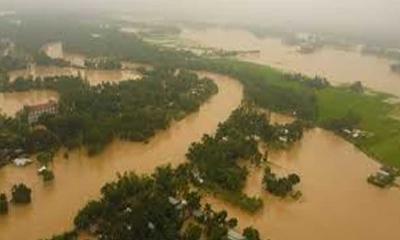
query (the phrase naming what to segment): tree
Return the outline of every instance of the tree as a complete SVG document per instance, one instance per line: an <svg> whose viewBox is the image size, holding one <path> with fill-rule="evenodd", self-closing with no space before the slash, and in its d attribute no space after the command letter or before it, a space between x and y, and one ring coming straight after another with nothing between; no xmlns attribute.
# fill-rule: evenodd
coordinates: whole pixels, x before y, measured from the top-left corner
<svg viewBox="0 0 400 240"><path fill-rule="evenodd" d="M42 176L44 182L48 182L54 180L55 177L53 172L50 170L47 169L45 170L40 173Z"/></svg>
<svg viewBox="0 0 400 240"><path fill-rule="evenodd" d="M7 214L8 212L8 205L7 196L3 193L1 193L0 196L0 215L3 214Z"/></svg>
<svg viewBox="0 0 400 240"><path fill-rule="evenodd" d="M243 235L246 239L247 240L259 240L261 239L259 234L258 230L252 227L248 227L243 230Z"/></svg>
<svg viewBox="0 0 400 240"><path fill-rule="evenodd" d="M191 225L190 223L185 231L183 238L185 240L197 240L201 239L202 233L202 229L199 225L193 224L191 222Z"/></svg>
<svg viewBox="0 0 400 240"><path fill-rule="evenodd" d="M294 185L300 183L300 177L296 174L290 174L288 177L288 179L292 185Z"/></svg>
<svg viewBox="0 0 400 240"><path fill-rule="evenodd" d="M37 160L42 164L46 166L48 165L48 163L52 162L54 155L54 153L52 152L40 152L37 156Z"/></svg>
<svg viewBox="0 0 400 240"><path fill-rule="evenodd" d="M353 83L350 87L351 90L357 93L362 93L364 92L364 88L362 83L360 81L356 81L358 82Z"/></svg>
<svg viewBox="0 0 400 240"><path fill-rule="evenodd" d="M12 188L12 200L14 203L23 204L27 204L31 202L31 189L22 183L21 184L15 185Z"/></svg>

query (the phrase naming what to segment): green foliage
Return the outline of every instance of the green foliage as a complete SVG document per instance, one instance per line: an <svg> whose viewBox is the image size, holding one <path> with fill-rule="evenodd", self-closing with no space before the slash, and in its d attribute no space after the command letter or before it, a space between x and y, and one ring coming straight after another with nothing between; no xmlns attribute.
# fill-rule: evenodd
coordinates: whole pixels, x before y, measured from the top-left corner
<svg viewBox="0 0 400 240"><path fill-rule="evenodd" d="M248 227L243 230L243 235L246 239L247 240L261 240L258 230L252 227Z"/></svg>
<svg viewBox="0 0 400 240"><path fill-rule="evenodd" d="M131 239L131 235L140 239L179 239L180 233L185 216L185 212L193 210L188 205L183 208L178 208L173 204L170 203L169 198L174 197L178 199L185 197L187 186L187 177L181 169L174 170L169 167L157 168L153 175L140 177L132 173L120 176L116 182L106 184L101 190L102 196L100 200L90 202L79 213L75 219L75 226L79 229L87 230L95 228L97 234L101 234L106 239Z"/></svg>
<svg viewBox="0 0 400 240"><path fill-rule="evenodd" d="M39 121L45 128L35 128L27 134L21 135L25 140L23 148L30 152L51 151L56 150L61 144L70 149L82 145L86 146L90 155L96 154L102 151L107 144L115 137L133 141L144 141L150 138L159 130L167 128L171 121L198 109L201 103L217 92L217 87L211 80L199 78L194 74L184 70L175 75L175 70L166 68L149 72L142 81L125 81L118 84L111 84L107 83L97 86L91 86L79 77L53 77L41 79L17 79L6 87L8 90L47 89L58 91L61 96L59 103L60 113L56 115L42 116Z"/></svg>
<svg viewBox="0 0 400 240"><path fill-rule="evenodd" d="M239 191L243 188L247 173L246 169L238 166L236 161L240 159L253 159L254 162L259 162L262 156L258 151L256 137L260 135L267 138L269 133L269 129L264 115L257 112L254 108L245 105L234 111L228 120L219 126L215 138L205 134L200 142L192 144L187 154L188 159L194 164L200 173L204 177L207 182L214 184L223 189L231 191Z"/></svg>
<svg viewBox="0 0 400 240"><path fill-rule="evenodd" d="M42 176L44 182L48 182L54 180L55 177L53 172L50 170L47 169L43 171L39 174Z"/></svg>
<svg viewBox="0 0 400 240"><path fill-rule="evenodd" d="M285 197L290 193L292 192L293 188L293 186L299 183L300 183L300 177L296 174L290 174L289 176L280 178L275 175L271 170L270 167L266 167L263 180L264 185L266 190L272 194L279 197Z"/></svg>
<svg viewBox="0 0 400 240"><path fill-rule="evenodd" d="M191 223L187 226L187 227L183 236L183 240L200 240L202 235L202 229L199 225Z"/></svg>
<svg viewBox="0 0 400 240"><path fill-rule="evenodd" d="M54 152L40 152L37 156L37 161L41 163L42 165L46 166L51 162L53 161L54 156Z"/></svg>
<svg viewBox="0 0 400 240"><path fill-rule="evenodd" d="M0 215L5 214L9 213L8 212L8 205L7 196L3 193L1 193L0 196Z"/></svg>
<svg viewBox="0 0 400 240"><path fill-rule="evenodd" d="M25 149L30 152L39 152L49 150L57 150L60 145L58 137L51 131L41 128L37 128L30 131L30 132L26 137L25 145Z"/></svg>
<svg viewBox="0 0 400 240"><path fill-rule="evenodd" d="M12 200L14 203L21 204L27 204L31 202L31 189L29 188L25 185L21 183L21 184L14 185L12 188Z"/></svg>

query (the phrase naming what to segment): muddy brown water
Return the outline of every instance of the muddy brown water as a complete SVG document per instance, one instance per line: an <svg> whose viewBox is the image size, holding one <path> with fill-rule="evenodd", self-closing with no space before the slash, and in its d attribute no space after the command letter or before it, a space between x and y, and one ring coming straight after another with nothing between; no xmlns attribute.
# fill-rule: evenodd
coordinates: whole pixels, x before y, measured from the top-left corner
<svg viewBox="0 0 400 240"><path fill-rule="evenodd" d="M142 78L142 75L135 70L125 69L127 70L97 70L83 69L71 67L40 66L39 66L32 66L31 68L27 69L13 71L9 72L10 81L14 81L17 77L41 77L64 76L82 76L83 78L88 80L89 84L96 85L107 82L112 83L117 83L126 80L138 80ZM58 95L56 92L47 90L32 90L32 91L0 93L0 112L9 116L14 116L16 112L20 111L24 105L33 105L47 102L50 100L58 100Z"/></svg>
<svg viewBox="0 0 400 240"><path fill-rule="evenodd" d="M266 207L253 216L220 200L207 196L205 200L218 209L227 209L230 215L239 218L240 228L252 225L259 229L263 239L270 238L280 240L294 239L315 240L346 239L355 240L382 239L395 240L400 239L400 233L397 229L400 225L400 190L395 188L384 190L376 188L366 183L366 177L378 169L379 165L349 143L326 131L319 129L314 129L307 132L302 140L289 151L270 152L269 157L274 164L274 170L282 174L296 172L301 176L302 182L297 188L303 192L303 196L299 201L281 200L266 194L262 188L263 168L252 168L245 190L247 194L262 197ZM199 112L192 114L180 121L173 123L168 130L160 132L147 144L115 141L101 154L95 157L88 158L84 150L77 150L70 153L69 159L62 158L63 151L56 156L53 167L56 178L53 183L44 184L36 173L38 166L33 164L25 168L17 168L11 165L0 169L0 192L8 192L13 183L24 182L33 189L33 203L27 206L10 206L10 214L0 217L0 239L37 239L70 229L72 225L72 220L78 210L89 200L99 196L99 189L105 182L115 179L116 173L133 170L139 173L150 173L159 165L170 163L175 166L185 161L185 154L191 142L199 140L204 133L214 133L219 122L224 121L239 104L242 98L242 87L237 81L220 75L206 74L211 78L216 79L220 92L201 107ZM287 123L294 120L290 117L272 114L271 121L275 123ZM18 97L10 102L14 109L24 98ZM0 94L0 106L4 108L5 102ZM240 37L234 41L245 44ZM224 38L226 43L235 38ZM26 94L27 98L33 94Z"/></svg>
<svg viewBox="0 0 400 240"><path fill-rule="evenodd" d="M50 100L58 100L58 93L53 91L43 90L32 90L32 91L4 93L0 93L0 114L4 114L8 116L13 116L25 106L23 105L32 105L44 103Z"/></svg>
<svg viewBox="0 0 400 240"><path fill-rule="evenodd" d="M372 89L400 96L400 74L393 73L390 69L391 61L383 58L363 55L356 49L346 51L327 47L315 52L311 54L301 54L297 52L297 48L285 45L279 38L267 38L259 39L249 32L242 30L215 28L209 28L201 30L187 29L182 33L181 37L187 40L188 44L195 46L210 47L229 50L260 50L260 54L247 55L240 57L240 59L252 62L269 65L290 72L299 72L311 76L318 75L327 77L329 81L335 84L351 83L356 81L360 81L367 86Z"/></svg>
<svg viewBox="0 0 400 240"><path fill-rule="evenodd" d="M294 172L300 174L302 182L295 188L303 192L303 196L299 201L289 200L281 200L266 193L262 188L263 168L252 168L244 191L251 196L260 196L264 202L264 209L254 215L249 214L218 199L207 196L205 201L211 204L217 209L227 209L230 215L239 219L241 229L251 225L259 229L263 239L285 240L289 239L314 240L324 239L329 240L345 239L354 240L371 240L380 239L395 240L400 239L400 232L398 228L400 224L400 190L395 188L382 190L367 184L366 177L379 169L379 164L372 160L349 143L327 131L319 129L314 129L307 132L302 140L297 145L287 152L269 152L269 160L273 162L273 169L279 174L286 175Z"/></svg>
<svg viewBox="0 0 400 240"><path fill-rule="evenodd" d="M242 99L242 86L235 80L219 75L202 73L214 80L220 91L203 105L197 113L192 114L181 120L172 124L169 129L159 133L147 144L119 141L115 141L101 154L95 157L88 158L84 150L74 151L69 154L69 159L62 158L62 151L55 158L53 168L56 177L53 183L44 184L37 174L38 165L33 164L24 168L20 168L10 165L0 169L0 192L9 192L12 185L16 183L23 182L32 188L32 204L25 206L15 206L11 204L9 215L0 217L0 240L36 239L50 236L55 233L59 233L71 228L73 218L81 207L88 201L99 196L99 190L103 184L114 179L117 172L134 171L141 174L150 173L158 166L169 163L175 166L186 161L185 154L190 144L201 139L204 133L212 134L217 128L218 123L227 119L232 111L239 106Z"/></svg>

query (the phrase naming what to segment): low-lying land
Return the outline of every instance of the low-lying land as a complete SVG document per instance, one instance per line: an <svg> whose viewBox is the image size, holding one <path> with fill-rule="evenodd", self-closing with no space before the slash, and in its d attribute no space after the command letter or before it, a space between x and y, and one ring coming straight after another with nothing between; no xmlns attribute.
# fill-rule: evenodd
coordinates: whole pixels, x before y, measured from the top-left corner
<svg viewBox="0 0 400 240"><path fill-rule="evenodd" d="M99 200L89 202L85 207L80 210L74 220L75 229L71 232L51 238L58 239L73 240L78 239L78 232L85 232L100 239L132 239L132 235L139 239L163 240L174 239L191 240L208 239L212 240L227 239L228 235L232 234L233 229L237 224L237 219L229 219L226 211L216 212L212 210L210 204L202 206L199 192L191 190L188 180L190 173L185 165L182 165L173 171L169 166L157 168L154 174L150 176L139 176L133 173L127 173L118 177L116 181L104 185L101 190L102 195ZM248 234L249 230L258 235L256 229L248 228L243 233Z"/></svg>
<svg viewBox="0 0 400 240"><path fill-rule="evenodd" d="M288 147L303 136L303 125L297 121L291 124L285 125L270 125L264 112L259 111L252 105L244 104L234 111L226 122L220 124L214 136L204 135L201 141L192 144L188 151L187 155L192 167L194 184L212 191L224 199L240 207L245 210L253 213L260 209L263 205L262 200L256 197L249 197L242 192L247 178L248 170L238 164L238 160L243 160L250 161L251 164L259 165L266 161L267 156L259 151L259 144L266 143L271 148L275 148Z"/></svg>
<svg viewBox="0 0 400 240"><path fill-rule="evenodd" d="M196 74L185 71L177 72L173 69L158 69L147 73L142 81L124 81L118 84L104 84L96 86L91 86L84 80L79 77L58 77L31 79L25 79L19 78L12 82L4 81L2 91L21 91L33 89L49 89L57 91L60 95L60 100L58 104L58 112L54 114L44 114L32 125L24 117L24 111L16 119L0 115L0 153L3 161L12 160L8 158L19 150L29 154L44 152L55 152L61 145L70 149L82 146L87 147L88 153L93 154L99 153L112 139L119 138L134 141L145 141L154 135L159 130L167 128L172 120L181 118L187 114L196 111L202 103L219 90L211 80L198 78Z"/></svg>

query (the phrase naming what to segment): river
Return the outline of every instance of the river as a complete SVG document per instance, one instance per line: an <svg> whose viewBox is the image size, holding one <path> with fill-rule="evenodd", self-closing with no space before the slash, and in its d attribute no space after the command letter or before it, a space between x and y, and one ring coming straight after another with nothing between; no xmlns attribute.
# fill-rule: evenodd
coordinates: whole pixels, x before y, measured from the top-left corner
<svg viewBox="0 0 400 240"><path fill-rule="evenodd" d="M318 75L327 77L330 82L334 84L353 83L351 82L360 81L368 87L380 91L400 96L400 74L393 73L390 69L391 61L384 58L362 55L357 48L348 51L325 47L311 54L304 54L298 53L296 47L286 45L282 43L281 39L268 37L264 38L258 38L248 31L235 29L213 28L199 29L186 29L182 32L181 36L189 45L215 48L229 50L260 50L260 54L248 54L239 58L243 60L272 66L276 68L291 72L298 72L312 76Z"/></svg>
<svg viewBox="0 0 400 240"><path fill-rule="evenodd" d="M207 196L205 200L218 209L227 209L230 215L237 217L241 228L252 225L259 229L264 240L268 238L279 240L298 239L303 240L338 239L365 240L374 239L400 240L400 233L397 229L400 224L400 190L395 188L383 190L376 188L366 183L366 177L378 169L379 164L365 155L349 143L329 132L319 129L306 131L304 138L289 151L270 152L269 158L274 164L274 171L285 174L296 172L301 176L302 182L297 188L303 192L303 196L299 201L281 200L266 194L262 189L262 168L252 169L245 190L247 194L260 196L264 201L265 208L254 215L250 215L220 200ZM71 228L74 215L87 201L98 196L100 187L106 182L115 179L116 173L133 170L139 173L150 173L159 165L170 163L175 166L185 161L185 154L191 142L199 140L203 134L215 132L218 123L225 120L233 110L239 105L242 98L242 87L237 81L223 76L206 74L215 79L220 91L200 108L199 112L190 115L180 121L173 123L169 129L159 133L146 144L115 141L96 157L88 158L83 149L70 152L69 159L62 158L63 152L58 153L54 162L55 182L45 185L36 173L38 165L31 165L25 168L17 168L11 165L0 169L0 191L8 191L13 183L24 182L33 189L33 203L27 206L11 206L9 216L0 217L0 239L35 239L48 236ZM249 36L240 31L229 37L214 37L229 47L235 44L255 49L242 35ZM338 83L346 82L356 77L372 88L378 80L362 79L366 73L347 70L334 76L346 75L346 79L329 79ZM312 64L306 59L322 53L293 57L299 54L293 52L279 57L288 59L287 67L290 67L291 58L305 58L303 65L321 64L317 61ZM275 115L270 117L274 123L291 122L291 118ZM364 70L366 71L383 71L383 66L375 68ZM340 57L325 60L335 62L340 65ZM270 46L270 52L279 51ZM270 41L253 38L254 41ZM373 61L387 61L380 58ZM324 66L328 72L330 66ZM358 54L344 52L341 54ZM393 85L393 92L397 85ZM362 63L353 63L358 66ZM320 52L329 51L325 49Z"/></svg>
<svg viewBox="0 0 400 240"><path fill-rule="evenodd" d="M101 154L95 157L88 158L84 150L70 152L69 159L63 158L63 152L58 153L54 161L53 169L56 177L53 183L44 184L36 171L39 166L33 164L24 168L20 168L10 165L0 169L0 192L8 191L14 183L25 182L32 190L32 204L25 206L17 206L11 205L9 215L0 217L0 240L6 240L13 239L17 240L30 239L36 239L50 236L55 233L59 233L71 228L73 218L81 207L89 200L98 197L100 188L103 184L114 179L117 172L132 171L139 173L151 173L157 166L169 163L175 166L186 161L185 155L189 146L192 142L200 140L203 134L212 134L216 130L218 123L227 119L232 111L239 106L243 95L242 86L235 80L219 75L202 73L214 80L220 91L208 101L200 107L200 110L171 125L169 129L159 133L146 144L121 141L115 141Z"/></svg>
<svg viewBox="0 0 400 240"><path fill-rule="evenodd" d="M279 174L287 175L294 172L300 174L302 183L295 189L302 190L303 196L299 201L289 200L281 200L266 193L262 188L263 169L253 167L245 188L247 194L261 197L264 202L264 209L254 215L248 214L237 208L211 197L206 197L205 201L213 205L217 209L226 209L232 217L237 217L242 228L252 225L259 230L263 239L284 240L292 239L307 240L335 240L339 239L364 240L373 240L378 239L393 240L400 239L400 232L398 228L400 224L400 190L395 188L382 190L366 183L366 176L374 172L379 168L379 164L372 160L349 143L329 132L319 129L314 129L307 132L304 137L298 144L288 151L270 152L269 159L274 165L273 170Z"/></svg>

